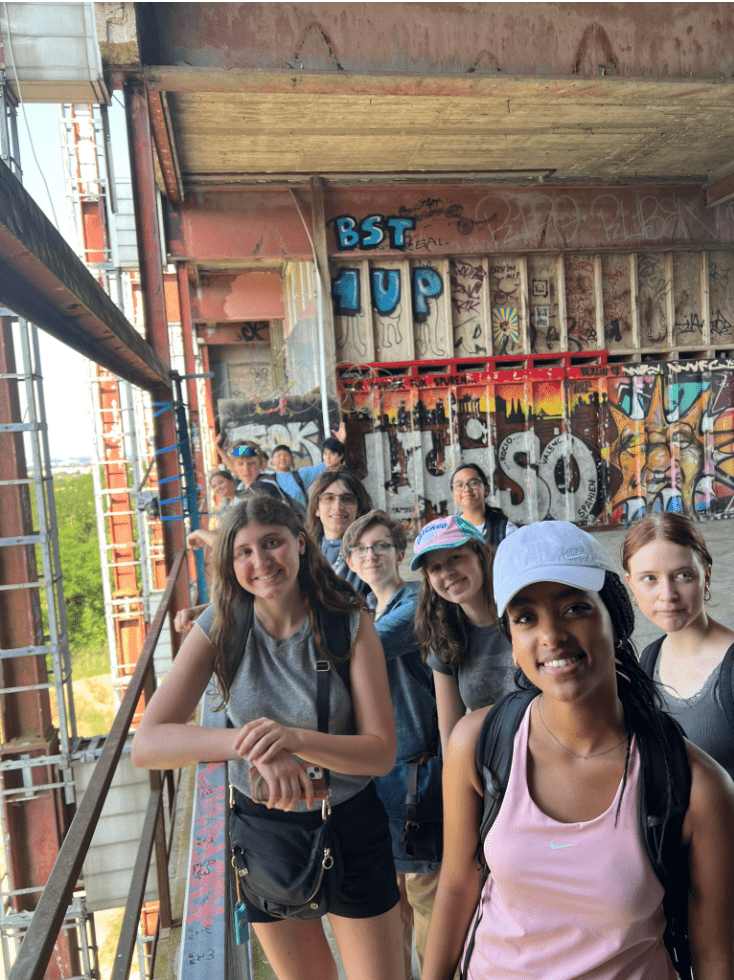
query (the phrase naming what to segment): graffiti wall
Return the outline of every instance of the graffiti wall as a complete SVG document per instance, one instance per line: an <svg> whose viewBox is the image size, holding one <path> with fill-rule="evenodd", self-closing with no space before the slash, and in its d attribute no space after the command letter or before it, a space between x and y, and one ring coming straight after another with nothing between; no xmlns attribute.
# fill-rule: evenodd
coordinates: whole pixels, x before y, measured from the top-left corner
<svg viewBox="0 0 734 980"><path fill-rule="evenodd" d="M332 297L334 305L336 359L340 364L508 356L605 349L617 355L696 349L730 347L734 342L734 253L718 250L671 252L659 251L506 255L501 254L400 260L372 257L348 264L340 261L332 263Z"/></svg>
<svg viewBox="0 0 734 980"><path fill-rule="evenodd" d="M266 401L248 398L220 399L216 405L220 424L220 431L226 433L230 445L239 440L253 440L270 455L274 447L282 444L290 447L297 465L314 465L321 462L321 446L324 437L321 398L297 398L283 395L279 398ZM329 400L329 412L332 428L339 426L339 413L336 401Z"/></svg>
<svg viewBox="0 0 734 980"><path fill-rule="evenodd" d="M443 373L421 374L417 364L397 376L382 377L375 371L353 369L342 372L341 389L348 430L348 455L376 503L404 521L422 521L453 512L449 475L460 462L476 461L488 474L492 488L491 501L518 523L550 518L597 526L628 523L646 512L680 511L702 517L734 517L734 360L722 359L607 365L605 352L583 359L568 355L546 367L542 358L530 359L523 367L498 360L485 372L461 373L450 362Z"/></svg>

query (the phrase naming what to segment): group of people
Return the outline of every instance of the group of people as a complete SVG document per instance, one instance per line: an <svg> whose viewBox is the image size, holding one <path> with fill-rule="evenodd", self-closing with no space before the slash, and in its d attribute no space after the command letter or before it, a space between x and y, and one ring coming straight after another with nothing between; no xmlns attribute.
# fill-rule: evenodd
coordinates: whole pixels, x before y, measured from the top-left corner
<svg viewBox="0 0 734 980"><path fill-rule="evenodd" d="M301 828L316 818L309 766L328 770L333 833L343 854L343 878L327 912L349 980L411 980L411 934L423 980L518 978L612 980L668 980L689 975L686 947L696 980L733 980L734 962L734 718L727 714L725 667L734 631L710 618L706 605L713 563L698 526L672 513L643 518L626 536L622 564L638 609L665 633L639 660L631 641L635 613L627 591L598 540L570 523L549 521L517 528L486 502L490 487L482 468L467 462L450 477L457 514L427 523L415 540L410 568L420 579L407 582L400 573L408 541L402 524L374 507L362 483L339 466L308 475L306 521L289 503L258 486L261 468L207 542L214 547L215 602L176 621L188 634L166 678L147 707L132 745L135 764L166 770L201 761L226 760L242 806ZM279 980L336 980L336 969L320 920L278 918L248 905L247 915ZM482 754L491 717L503 720L521 696L517 727L503 737L509 778L501 786ZM212 675L217 677L232 728L205 729L188 723ZM327 730L318 724L315 662L331 662ZM252 624L233 677L228 670L240 608L252 603ZM346 675L323 616L342 619L350 648ZM662 791L651 791L651 760L661 760ZM648 847L645 827L660 824L664 844ZM480 830L491 797L497 805L491 825ZM265 804L252 792L253 778L266 786ZM692 741L685 740L664 712L674 716ZM685 893L683 925L679 908L672 899Z"/></svg>

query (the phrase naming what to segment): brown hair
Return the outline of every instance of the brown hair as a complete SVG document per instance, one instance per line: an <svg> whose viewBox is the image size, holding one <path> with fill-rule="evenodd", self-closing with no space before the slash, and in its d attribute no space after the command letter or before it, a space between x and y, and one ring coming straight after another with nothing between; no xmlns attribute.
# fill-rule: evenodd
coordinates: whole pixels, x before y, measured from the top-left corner
<svg viewBox="0 0 734 980"><path fill-rule="evenodd" d="M373 509L371 498L360 480L343 470L336 471L324 471L315 482L309 492L309 501L307 510L306 525L308 532L319 545L325 535L322 522L316 514L319 504L321 495L335 482L342 481L357 498L357 517L361 517Z"/></svg>
<svg viewBox="0 0 734 980"><path fill-rule="evenodd" d="M318 626L317 611L318 603L333 612L349 612L363 608L364 602L347 583L337 577L315 543L306 533L301 518L286 504L270 496L248 490L239 503L232 507L222 524L214 551L214 601L217 607L210 638L215 650L214 671L224 700L229 696L225 667L227 652L233 640L235 628L235 607L247 594L238 581L234 569L234 544L237 533L250 523L284 527L296 538L303 534L305 541L305 552L300 557L298 579L301 595L306 601L306 608L317 648L327 659L331 658Z"/></svg>
<svg viewBox="0 0 734 980"><path fill-rule="evenodd" d="M347 559L351 550L365 531L374 526L384 526L390 535L393 544L398 554L405 552L407 545L407 537L405 529L402 523L394 520L385 512L381 510L375 509L355 520L345 532L342 545L342 556Z"/></svg>
<svg viewBox="0 0 734 980"><path fill-rule="evenodd" d="M623 542L621 559L624 570L629 574L629 563L634 554L652 541L661 539L689 548L697 554L705 568L713 565L713 560L700 529L687 517L678 513L665 512L644 517L627 531Z"/></svg>
<svg viewBox="0 0 734 980"><path fill-rule="evenodd" d="M465 660L469 646L467 630L469 622L460 605L444 599L438 595L430 584L425 563L421 567L423 580L418 602L415 624L416 634L420 642L424 659L431 650L444 663L452 667L459 667ZM468 540L465 545L477 553L484 576L484 597L491 614L496 617L496 607L494 599L492 574L493 552L490 547L476 540Z"/></svg>

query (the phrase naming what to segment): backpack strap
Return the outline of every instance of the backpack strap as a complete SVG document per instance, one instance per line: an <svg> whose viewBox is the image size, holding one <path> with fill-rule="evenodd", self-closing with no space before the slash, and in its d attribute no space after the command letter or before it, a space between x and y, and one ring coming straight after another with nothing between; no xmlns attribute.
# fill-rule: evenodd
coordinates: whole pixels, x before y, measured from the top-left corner
<svg viewBox="0 0 734 980"><path fill-rule="evenodd" d="M640 655L640 664L643 670L650 678L654 677L656 664L659 657L662 644L665 638L664 635L645 647Z"/></svg>
<svg viewBox="0 0 734 980"><path fill-rule="evenodd" d="M488 833L498 814L509 779L514 747L514 738L521 721L531 701L539 695L535 688L512 692L502 697L487 714L482 725L477 743L476 756L477 771L481 775L484 788L484 800L477 855L478 863L484 863L483 846Z"/></svg>
<svg viewBox="0 0 734 980"><path fill-rule="evenodd" d="M328 649L335 659L329 661L341 678L351 697L350 671L350 660L348 656L351 648L351 638L348 614L331 612L319 606L317 615L321 632ZM228 688L232 683L245 653L246 643L253 625L254 609L254 597L248 592L237 604L234 611L235 625L235 635L228 647L225 663L225 670Z"/></svg>
<svg viewBox="0 0 734 980"><path fill-rule="evenodd" d="M734 644L732 644L727 651L722 664L721 675L721 694L723 707L731 729L734 731Z"/></svg>
<svg viewBox="0 0 734 980"><path fill-rule="evenodd" d="M512 692L502 697L487 713L481 727L476 750L476 765L484 786L484 802L477 849L477 865L482 868L477 908L471 933L466 944L466 951L461 965L460 980L465 980L468 966L474 947L476 931L481 918L481 893L489 873L483 849L487 835L497 816L508 784L514 748L514 738L521 721L530 703L539 693L535 688Z"/></svg>
<svg viewBox="0 0 734 980"><path fill-rule="evenodd" d="M501 509L487 505L485 505L485 539L486 543L496 548L506 536L506 528L509 520Z"/></svg>
<svg viewBox="0 0 734 980"><path fill-rule="evenodd" d="M308 499L308 493L305 485L302 478L296 469L291 472L295 482L299 488L303 493L307 501Z"/></svg>
<svg viewBox="0 0 734 980"><path fill-rule="evenodd" d="M687 848L682 841L683 824L690 800L691 772L681 725L665 712L658 714L663 731L663 738L638 714L632 721L640 758L639 824L648 857L655 873L664 889L663 908L666 920L664 940L668 953L681 980L691 980L690 948L688 937L689 861Z"/></svg>

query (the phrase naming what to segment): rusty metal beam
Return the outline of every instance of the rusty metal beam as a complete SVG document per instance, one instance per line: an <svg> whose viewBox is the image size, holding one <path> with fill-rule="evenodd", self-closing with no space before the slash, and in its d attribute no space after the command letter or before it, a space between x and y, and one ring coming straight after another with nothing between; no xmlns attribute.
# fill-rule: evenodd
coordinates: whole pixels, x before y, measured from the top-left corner
<svg viewBox="0 0 734 980"><path fill-rule="evenodd" d="M144 87L132 84L125 91L131 159L131 170L135 207L141 282L141 296L145 312L146 336L152 348L166 364L170 366L170 355L161 240L153 166L153 147L148 99ZM167 481L165 498L181 497L176 430L173 410L154 414L154 441L158 457L157 468L159 482ZM162 528L166 568L170 570L176 553L185 541L181 501L167 505ZM186 608L189 600L187 583L183 582L177 586L176 608ZM171 616L171 642L174 657L180 643L179 634L174 631ZM154 391L154 401L165 402L165 397Z"/></svg>
<svg viewBox="0 0 734 980"><path fill-rule="evenodd" d="M147 389L163 384L170 389L170 378L167 368L114 304L24 188L5 165L0 162L0 303L86 356L134 384Z"/></svg>
<svg viewBox="0 0 734 980"><path fill-rule="evenodd" d="M178 204L183 200L184 194L180 174L175 144L168 126L168 116L164 103L165 95L158 92L148 91L148 101L151 125L155 147L165 187L166 194L170 201Z"/></svg>

